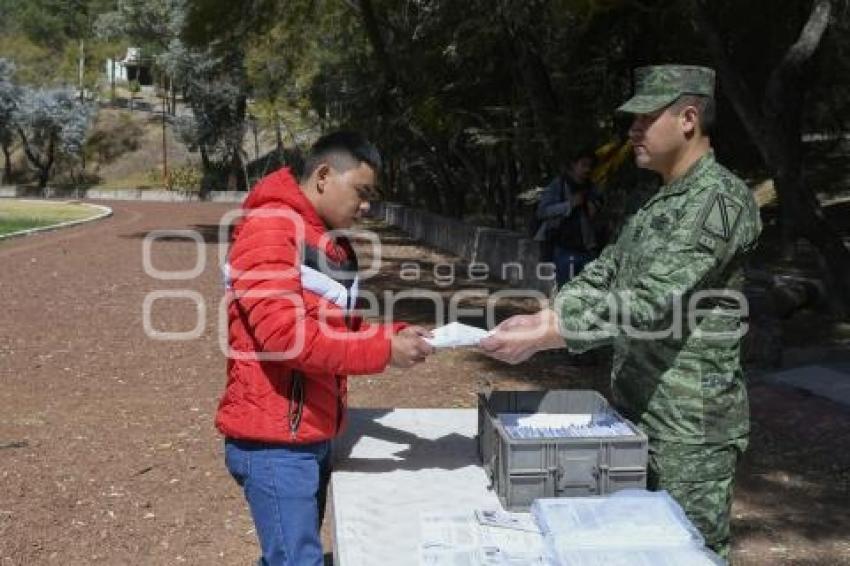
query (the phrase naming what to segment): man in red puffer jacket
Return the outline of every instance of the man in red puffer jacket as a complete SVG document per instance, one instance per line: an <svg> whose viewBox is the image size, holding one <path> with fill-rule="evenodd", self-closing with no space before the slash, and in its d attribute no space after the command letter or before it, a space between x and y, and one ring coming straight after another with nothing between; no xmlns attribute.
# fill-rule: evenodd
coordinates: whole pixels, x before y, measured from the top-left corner
<svg viewBox="0 0 850 566"><path fill-rule="evenodd" d="M369 325L351 313L357 296L357 259L349 240L332 232L347 229L368 206L381 161L377 149L358 133L338 132L321 137L311 150L298 181L286 167L260 179L243 205L242 216L235 227L226 272L228 301L229 345L226 388L217 410L216 425L225 437L226 467L243 489L252 514L262 551L261 565L313 566L324 563L319 533L330 474L330 441L341 432L345 423L347 388L346 376L380 373L390 365L406 368L424 360L433 348L422 338L429 334L424 328L401 325Z"/></svg>

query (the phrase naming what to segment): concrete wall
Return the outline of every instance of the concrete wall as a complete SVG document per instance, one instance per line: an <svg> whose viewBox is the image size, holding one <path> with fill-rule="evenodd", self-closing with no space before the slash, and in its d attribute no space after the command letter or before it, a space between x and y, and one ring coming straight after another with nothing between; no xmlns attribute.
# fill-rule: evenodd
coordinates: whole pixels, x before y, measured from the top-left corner
<svg viewBox="0 0 850 566"><path fill-rule="evenodd" d="M538 266L540 262L540 249L539 244L515 232L466 224L460 221L394 203L376 202L371 204L369 215L401 229L417 240L460 257L467 262L487 265L491 277L508 282L512 287L529 289L550 293L555 285L553 271L544 265L540 270L542 277L538 277Z"/></svg>
<svg viewBox="0 0 850 566"><path fill-rule="evenodd" d="M165 202L188 202L200 200L198 193L187 193L176 191L145 189L125 189L111 190L89 189L59 189L48 187L46 191L25 187L5 186L0 188L0 197L37 198L54 198L77 199L110 200L135 200ZM240 203L247 196L248 192L226 191L212 191L209 195L207 200L214 202L223 202Z"/></svg>
<svg viewBox="0 0 850 566"><path fill-rule="evenodd" d="M455 255L468 262L486 265L491 277L508 282L512 287L529 289L550 293L554 286L553 272L544 265L539 272L540 254L539 244L515 232L466 224L460 221L395 203L376 202L371 204L369 215L407 232L411 237L428 245ZM141 189L111 190L59 190L48 188L48 198L120 200L136 200L166 202L187 202L200 200L198 194L173 191ZM44 196L43 191L20 187L0 187L0 197L21 197L40 198ZM209 194L208 201L239 203L247 196L247 192L214 191Z"/></svg>

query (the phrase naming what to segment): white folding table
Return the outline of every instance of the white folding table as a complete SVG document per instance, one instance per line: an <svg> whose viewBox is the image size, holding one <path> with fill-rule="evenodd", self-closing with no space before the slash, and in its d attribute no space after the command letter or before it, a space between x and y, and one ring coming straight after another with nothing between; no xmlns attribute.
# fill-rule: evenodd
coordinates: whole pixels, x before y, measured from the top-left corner
<svg viewBox="0 0 850 566"><path fill-rule="evenodd" d="M488 480L478 460L475 439L477 432L477 411L473 409L351 409L347 434L337 441L334 447L336 462L331 482L334 532L334 565L341 566L419 565L420 518L423 514L500 507L495 492L488 490Z"/></svg>

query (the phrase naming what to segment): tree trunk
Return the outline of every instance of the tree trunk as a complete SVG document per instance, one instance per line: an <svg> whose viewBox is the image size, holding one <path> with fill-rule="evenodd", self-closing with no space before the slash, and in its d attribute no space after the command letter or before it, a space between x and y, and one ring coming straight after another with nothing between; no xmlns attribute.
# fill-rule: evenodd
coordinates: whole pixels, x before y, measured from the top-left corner
<svg viewBox="0 0 850 566"><path fill-rule="evenodd" d="M506 145L504 152L503 161L506 168L506 184L503 185L506 195L506 201L512 204L508 208L508 212L507 225L510 230L516 230L516 218L517 206L513 206L516 202L515 193L515 189L518 185L518 173L515 160L511 146Z"/></svg>
<svg viewBox="0 0 850 566"><path fill-rule="evenodd" d="M383 37L381 36L380 29L377 22L371 0L359 0L361 19L376 57L381 66L387 80L390 85L397 85L397 75L393 64L389 56Z"/></svg>
<svg viewBox="0 0 850 566"><path fill-rule="evenodd" d="M259 159L259 152L258 131L258 127L256 119L252 119L251 124L255 153L255 160Z"/></svg>
<svg viewBox="0 0 850 566"><path fill-rule="evenodd" d="M204 144L200 144L199 150L201 157L201 162L204 175L210 174L212 169L209 157L208 150Z"/></svg>
<svg viewBox="0 0 850 566"><path fill-rule="evenodd" d="M494 206L497 227L502 229L506 228L506 220L507 212L500 185L500 175L498 169L490 157L489 151L486 151L484 164L485 170L485 193Z"/></svg>
<svg viewBox="0 0 850 566"><path fill-rule="evenodd" d="M404 100L404 86L400 82L392 59L380 29L371 0L358 0L358 6L362 22L374 54L381 68L384 80L381 96L381 108L377 109L380 115L401 117L405 115L408 106ZM425 192L429 210L442 214L447 207L445 191L451 193L457 185L454 181L452 172L444 160L445 154L442 150L440 142L431 140L416 124L409 120L405 120L406 128L414 140L420 145L424 155L433 159L438 178L443 180L442 188L438 182L431 190ZM435 152L434 147L438 148Z"/></svg>
<svg viewBox="0 0 850 566"><path fill-rule="evenodd" d="M31 165L38 171L38 188L45 189L49 176L49 171L52 164L52 159L48 154L48 160L46 164L42 162L39 157L30 145L25 133L23 129L19 127L18 132L26 156ZM52 152L52 137L48 148L48 152Z"/></svg>
<svg viewBox="0 0 850 566"><path fill-rule="evenodd" d="M39 174L39 183L38 187L42 189L46 189L55 159L55 153L56 141L55 136L51 135L48 144L46 155L47 160L43 168L40 169Z"/></svg>
<svg viewBox="0 0 850 566"><path fill-rule="evenodd" d="M281 120L276 106L273 106L273 118L275 126L275 130L276 150L280 158L283 162L284 149L284 145L282 137L282 129Z"/></svg>
<svg viewBox="0 0 850 566"><path fill-rule="evenodd" d="M282 131L280 118L276 117L275 120L275 131L276 145L276 149L282 159L283 154L285 149L284 144L282 137Z"/></svg>
<svg viewBox="0 0 850 566"><path fill-rule="evenodd" d="M393 198L396 193L398 178L398 160L392 156L387 155L386 164L383 170L384 184L384 199L389 200Z"/></svg>
<svg viewBox="0 0 850 566"><path fill-rule="evenodd" d="M558 159L565 154L563 146L563 136L560 130L561 118L560 100L552 84L549 71L534 45L534 40L524 29L517 29L516 23L500 10L501 26L506 39L505 48L510 55L510 60L515 62L513 66L513 74L521 85L530 103L536 129L544 134L545 148L550 157Z"/></svg>
<svg viewBox="0 0 850 566"><path fill-rule="evenodd" d="M239 140L235 140L231 164L231 174L235 176L236 182L236 190L241 191L247 190L247 177L245 169L243 165L244 160L242 154L242 142L244 138L244 131L245 117L247 113L247 97L243 95L239 97L237 104L237 114L240 126Z"/></svg>
<svg viewBox="0 0 850 566"><path fill-rule="evenodd" d="M7 184L11 183L12 176L11 155L9 144L4 142L0 146L2 146L2 151L4 155L4 167L3 184Z"/></svg>
<svg viewBox="0 0 850 566"><path fill-rule="evenodd" d="M200 144L199 149L203 171L201 185L199 195L202 200L206 200L208 193L210 192L212 183L218 182L218 178L219 172L214 169L212 163L209 158L209 153L205 144Z"/></svg>
<svg viewBox="0 0 850 566"><path fill-rule="evenodd" d="M247 176L242 155L242 150L238 148L234 150L230 163L229 175L235 180L233 190L239 191L243 191L247 190Z"/></svg>
<svg viewBox="0 0 850 566"><path fill-rule="evenodd" d="M718 30L711 18L708 0L696 0L695 5L696 25L707 45L719 72L725 93L773 175L779 203L783 245L789 255L797 238L803 238L811 242L823 258L831 293L838 297L837 314L844 319L850 315L850 254L839 232L830 225L812 189L802 183L802 150L801 131L803 104L807 88L804 71L819 45L829 23L832 5L829 0L815 0L808 18L797 40L788 50L779 64L771 73L760 107L743 78L733 64Z"/></svg>

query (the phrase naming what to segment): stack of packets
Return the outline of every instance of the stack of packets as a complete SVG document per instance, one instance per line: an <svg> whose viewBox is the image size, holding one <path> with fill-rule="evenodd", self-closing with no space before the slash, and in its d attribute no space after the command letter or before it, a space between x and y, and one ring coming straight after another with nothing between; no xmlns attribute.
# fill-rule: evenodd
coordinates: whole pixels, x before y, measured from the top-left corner
<svg viewBox="0 0 850 566"><path fill-rule="evenodd" d="M634 432L624 420L615 413L611 412L593 414L501 413L498 418L506 433L513 439L571 438L604 437L634 436Z"/></svg>
<svg viewBox="0 0 850 566"><path fill-rule="evenodd" d="M437 566L545 566L543 555L543 538L539 529L530 515L526 513L508 513L498 508L464 513L440 513L426 514L421 517L420 565Z"/></svg>
<svg viewBox="0 0 850 566"><path fill-rule="evenodd" d="M715 566L725 564L718 556L704 547L704 539L688 519L681 508L666 491L624 490L607 496L576 498L537 499L530 510L544 537L544 564L563 566Z"/></svg>

